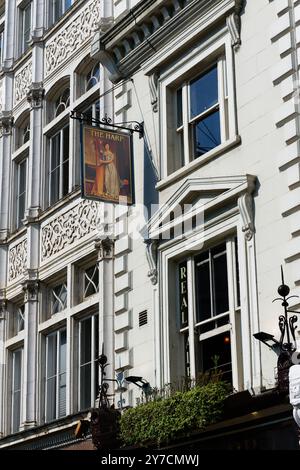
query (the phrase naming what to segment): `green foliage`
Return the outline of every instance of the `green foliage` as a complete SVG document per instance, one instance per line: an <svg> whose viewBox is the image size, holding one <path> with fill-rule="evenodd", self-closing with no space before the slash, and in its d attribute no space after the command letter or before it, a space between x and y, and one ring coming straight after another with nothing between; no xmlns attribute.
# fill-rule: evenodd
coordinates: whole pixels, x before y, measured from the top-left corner
<svg viewBox="0 0 300 470"><path fill-rule="evenodd" d="M215 422L221 417L224 399L229 394L229 387L225 382L219 381L215 381L201 386L197 385L193 388L187 391L178 391L166 398L158 397L152 401L140 405L134 408L125 411L121 418L120 426L121 430L121 438L125 445L141 445L153 444L158 446L163 443L167 443L177 437L183 436L187 436L193 431L202 429L206 426Z"/></svg>

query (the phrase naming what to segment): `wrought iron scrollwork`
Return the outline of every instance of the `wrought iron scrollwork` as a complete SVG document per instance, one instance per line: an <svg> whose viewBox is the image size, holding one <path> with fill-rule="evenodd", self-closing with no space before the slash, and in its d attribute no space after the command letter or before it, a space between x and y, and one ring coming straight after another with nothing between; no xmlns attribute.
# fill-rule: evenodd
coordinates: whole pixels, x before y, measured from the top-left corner
<svg viewBox="0 0 300 470"><path fill-rule="evenodd" d="M144 137L144 123L136 121L130 121L115 123L113 121L107 114L100 119L91 118L85 114L72 110L69 116L73 119L78 120L82 123L86 123L91 125L94 124L97 126L106 126L114 128L129 131L132 135L133 131L138 133L140 139ZM130 127L126 126L130 124Z"/></svg>

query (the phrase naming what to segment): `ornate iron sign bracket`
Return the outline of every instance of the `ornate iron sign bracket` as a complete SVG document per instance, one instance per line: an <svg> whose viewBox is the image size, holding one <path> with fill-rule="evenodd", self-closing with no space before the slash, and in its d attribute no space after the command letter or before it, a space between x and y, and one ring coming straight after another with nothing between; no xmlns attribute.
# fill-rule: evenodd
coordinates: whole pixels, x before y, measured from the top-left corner
<svg viewBox="0 0 300 470"><path fill-rule="evenodd" d="M89 118L86 114L75 111L71 111L70 116L71 118L79 121L82 123L86 123L91 125L94 124L98 126L105 126L128 131L132 134L136 131L139 135L139 137L141 140L144 136L144 123L142 122L140 123L136 121L129 121L117 123L114 123L110 117L106 114L102 119ZM127 127L127 125L131 124L133 125L131 127Z"/></svg>

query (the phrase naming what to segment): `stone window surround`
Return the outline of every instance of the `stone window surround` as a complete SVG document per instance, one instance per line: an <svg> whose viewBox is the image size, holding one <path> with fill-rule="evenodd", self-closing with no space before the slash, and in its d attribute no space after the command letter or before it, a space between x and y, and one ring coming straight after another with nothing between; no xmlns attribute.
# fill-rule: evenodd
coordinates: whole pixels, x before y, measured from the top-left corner
<svg viewBox="0 0 300 470"><path fill-rule="evenodd" d="M175 66L171 66L159 79L160 108L160 127L162 147L161 148L161 179L156 186L157 190L161 190L178 179L193 171L240 142L237 127L237 120L235 110L234 66L234 60L230 34L229 36L229 32L211 43L206 47L200 45L192 50L189 54L185 55ZM220 115L221 123L221 128L228 127L228 137L225 141L224 136L221 144L198 158L191 161L181 168L168 175L167 161L168 157L168 151L166 133L168 119L167 98L167 92L168 88L180 83L181 77L185 75L192 78L195 74L195 67L201 74L201 67L204 68L222 55L226 56L225 57L227 73L228 105L228 117L225 123Z"/></svg>

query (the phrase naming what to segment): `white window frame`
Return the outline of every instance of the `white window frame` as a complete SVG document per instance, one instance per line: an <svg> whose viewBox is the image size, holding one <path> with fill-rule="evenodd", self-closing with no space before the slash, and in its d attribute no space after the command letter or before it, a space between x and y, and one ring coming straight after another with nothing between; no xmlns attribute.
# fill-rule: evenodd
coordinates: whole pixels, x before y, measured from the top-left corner
<svg viewBox="0 0 300 470"><path fill-rule="evenodd" d="M19 348L12 351L11 352L11 358L12 360L11 365L12 369L11 382L11 414L10 425L11 431L12 433L17 432L20 430L18 429L14 429L14 418L15 406L15 402L14 397L16 392L20 394L20 408L19 412L20 416L20 419L19 428L22 421L22 395L23 367L23 347L19 347ZM16 354L21 352L20 369L19 373L20 377L20 389L18 390L14 390L15 376L16 373L15 368Z"/></svg>
<svg viewBox="0 0 300 470"><path fill-rule="evenodd" d="M23 5L19 7L19 24L20 28L19 30L20 38L19 42L20 46L20 55L24 54L28 49L31 35L32 23L32 1L29 1ZM25 27L26 13L30 8L30 21L29 30L27 30L29 33L29 38L28 43L26 43L25 38Z"/></svg>
<svg viewBox="0 0 300 470"><path fill-rule="evenodd" d="M199 342L226 332L230 334L232 372L232 379L235 386L238 381L234 368L234 364L237 363L237 354L236 349L240 347L236 342L236 335L238 332L234 331L233 327L237 322L236 318L240 313L240 307L237 300L237 284L235 240L236 236L233 235L215 243L211 246L209 246L187 258L182 259L179 263L186 260L187 266L187 278L189 305L188 325L180 330L181 334L188 332L190 341L189 340L190 365L191 377L196 377L196 346L197 336L194 338L194 333L202 326L228 316L229 322L226 324L212 329L206 332L197 334ZM217 315L213 315L213 310L211 317L198 323L196 317L197 313L196 300L195 260L196 257L212 248L216 247L224 243L226 244L227 275L228 285L228 311L222 313ZM189 303L192 302L192 310ZM211 291L211 298L214 293ZM213 288L211 281L211 289Z"/></svg>
<svg viewBox="0 0 300 470"><path fill-rule="evenodd" d="M15 225L17 229L20 229L23 225L22 220L24 217L27 206L27 192L28 170L28 155L25 155L20 161L16 162L15 161L16 169L16 199L15 204L16 210ZM21 165L25 165L25 188L23 192L21 194L20 189L20 181ZM21 214L20 213L20 199L23 194L25 198L24 211L24 213L22 219L20 219Z"/></svg>
<svg viewBox="0 0 300 470"><path fill-rule="evenodd" d="M59 21L59 20L72 6L74 2L74 0L71 0L71 4L67 9L65 5L65 0L59 0L61 3L62 10L60 15L56 18L55 17L55 2L58 0L48 0L48 27L50 27Z"/></svg>
<svg viewBox="0 0 300 470"><path fill-rule="evenodd" d="M160 77L160 108L161 156L161 172L162 180L158 186L178 178L179 175L183 175L200 166L240 141L237 132L237 125L235 105L234 59L230 37L228 34L208 45L200 45L187 54L180 60L176 62L176 66L172 66ZM182 84L186 83L200 75L216 63L218 64L218 88L220 112L220 118L221 144L194 160L191 155L189 129L189 113L190 105L186 85L183 89L183 117L184 139L184 165L173 170L169 170L168 158L171 159L176 147L176 142L173 149L169 147L170 135L176 137L177 117L176 93Z"/></svg>
<svg viewBox="0 0 300 470"><path fill-rule="evenodd" d="M97 325L96 316L98 319L98 336L99 334L99 316L96 312L95 314L83 318L79 320L78 329L79 346L78 359L78 411L83 411L81 404L81 371L84 366L91 364L91 384L90 382L91 390L91 401L88 407L93 407L95 402L96 396L96 389L95 385L96 375L96 368L99 367L97 362L97 358L95 353L97 349L96 348L96 344L97 330L96 332ZM82 337L81 333L82 331L82 323L90 318L91 320L91 352L91 360L85 364L81 364L81 359ZM98 342L98 351L99 349L99 340ZM93 354L96 356L93 358ZM99 380L99 374L98 377Z"/></svg>
<svg viewBox="0 0 300 470"><path fill-rule="evenodd" d="M53 420L66 416L68 407L67 402L68 398L67 363L68 351L68 347L67 340L68 342L67 330L66 328L62 328L54 332L47 334L45 338L45 348L46 352L45 357L46 362L45 367L46 372L45 375L45 400L44 404L45 408L45 422L50 422ZM50 336L56 336L56 367L55 374L48 378L48 360L49 348L48 344ZM55 417L48 420L47 413L47 404L49 399L48 395L47 386L47 381L55 377L56 384L54 400L55 400L54 406L55 410ZM60 402L59 399L59 377L65 373L66 379L66 392L66 413L60 416L59 413ZM66 370L61 373L59 365L60 363L60 356L61 336L64 331L66 335Z"/></svg>
<svg viewBox="0 0 300 470"><path fill-rule="evenodd" d="M68 302L68 288L67 283L66 281L62 281L61 283L54 285L56 286L51 287L50 292L51 297L50 302L51 316L61 312L65 310L67 308ZM58 297L54 291L57 287L60 287L60 293L63 288L65 288L66 295L65 304L63 302L60 297L59 295ZM58 304L61 308L60 309L59 307L57 311L52 310L57 299Z"/></svg>
<svg viewBox="0 0 300 470"><path fill-rule="evenodd" d="M69 130L69 145L70 143L70 133L71 129L69 121L68 123L60 128L56 133L49 137L49 163L48 172L49 180L48 178L49 183L48 192L48 207L54 204L67 195L69 191L70 179L70 151L67 160L63 161L64 155L63 156L64 144L64 131L67 127ZM52 161L52 155L53 150L54 140L59 134L60 138L59 164L55 169L51 169ZM59 169L59 177L58 198L52 202L52 175L56 169ZM68 187L66 195L63 192L63 175L64 177L63 167L66 161L68 162Z"/></svg>

